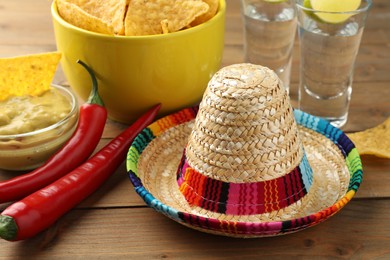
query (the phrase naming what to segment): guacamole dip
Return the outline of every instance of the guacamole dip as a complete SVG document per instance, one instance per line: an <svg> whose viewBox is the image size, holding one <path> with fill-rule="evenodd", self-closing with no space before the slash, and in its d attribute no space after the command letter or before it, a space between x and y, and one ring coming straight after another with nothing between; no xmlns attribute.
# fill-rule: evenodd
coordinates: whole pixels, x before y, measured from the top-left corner
<svg viewBox="0 0 390 260"><path fill-rule="evenodd" d="M0 135L12 135L26 133L44 128L54 124L65 118L72 108L71 102L55 88L51 88L51 89L38 96L19 96L11 97L3 101L0 101Z"/></svg>

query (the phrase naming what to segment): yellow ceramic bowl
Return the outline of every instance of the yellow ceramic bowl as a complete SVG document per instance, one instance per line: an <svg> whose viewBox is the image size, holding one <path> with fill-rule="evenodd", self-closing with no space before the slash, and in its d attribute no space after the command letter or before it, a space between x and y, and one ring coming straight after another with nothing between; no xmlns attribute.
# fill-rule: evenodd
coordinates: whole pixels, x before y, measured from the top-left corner
<svg viewBox="0 0 390 260"><path fill-rule="evenodd" d="M110 36L92 32L78 28L64 21L59 15L54 1L51 9L53 19L57 48L63 55L61 62L62 68L71 87L83 100L87 99L91 88L91 81L90 77L83 67L76 63L78 59L82 60L94 70L98 79L99 92L109 112L109 117L115 120L127 123L133 122L139 115L155 104L162 103L160 116L170 113L184 107L193 105L200 101L209 80L214 73L220 68L221 64L224 42L225 19L226 5L225 0L220 0L219 12L211 19L200 25L177 32L163 35L139 36Z"/></svg>

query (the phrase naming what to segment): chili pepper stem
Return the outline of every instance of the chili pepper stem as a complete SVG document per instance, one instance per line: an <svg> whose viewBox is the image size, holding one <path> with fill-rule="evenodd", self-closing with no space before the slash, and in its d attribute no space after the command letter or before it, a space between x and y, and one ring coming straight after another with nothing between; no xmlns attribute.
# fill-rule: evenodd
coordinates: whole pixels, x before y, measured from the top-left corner
<svg viewBox="0 0 390 260"><path fill-rule="evenodd" d="M16 176L7 180L0 181L0 204L6 202L17 201L46 186L63 176L77 167L88 159L95 149L103 133L107 117L107 111L104 107L97 90L97 80L93 73L84 62L79 61L89 70L93 85L89 102L81 105L79 109L79 117L77 127L69 140L51 157L41 166L30 172Z"/></svg>
<svg viewBox="0 0 390 260"><path fill-rule="evenodd" d="M77 63L81 64L87 71L89 74L91 78L92 82L92 88L91 93L87 101L88 103L97 104L101 106L104 106L104 102L103 101L98 93L98 82L94 72L92 70L87 64L80 60L77 60Z"/></svg>
<svg viewBox="0 0 390 260"><path fill-rule="evenodd" d="M0 237L6 240L10 240L11 241L16 238L18 230L17 224L16 223L12 217L4 215L1 215L0 218Z"/></svg>
<svg viewBox="0 0 390 260"><path fill-rule="evenodd" d="M153 121L159 110L161 105L159 104L147 111L130 126L101 149L88 160L62 177L43 188L35 192L12 204L3 211L0 216L0 238L15 241L29 238L44 230L54 223L60 217L75 206L101 186L115 171L125 159L130 145L138 134Z"/></svg>

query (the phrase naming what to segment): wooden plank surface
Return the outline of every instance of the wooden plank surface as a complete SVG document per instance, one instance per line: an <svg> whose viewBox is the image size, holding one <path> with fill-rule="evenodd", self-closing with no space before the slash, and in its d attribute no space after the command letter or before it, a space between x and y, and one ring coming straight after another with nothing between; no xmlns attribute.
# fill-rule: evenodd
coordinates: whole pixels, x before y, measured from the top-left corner
<svg viewBox="0 0 390 260"><path fill-rule="evenodd" d="M296 259L386 259L390 254L390 228L381 224L389 219L390 204L383 200L374 201L370 200L361 200L347 205L345 209L322 224L313 227L290 235L269 238L247 239L240 239L211 235L187 228L147 208L127 208L84 210L74 210L61 219L56 225L32 239L0 247L0 259L16 257L33 257L33 259L139 259L257 259L264 257L275 259L284 259L292 257Z"/></svg>
<svg viewBox="0 0 390 260"><path fill-rule="evenodd" d="M364 180L355 198L338 214L322 224L304 231L289 235L271 238L242 240L211 235L189 229L174 222L146 207L144 203L136 194L127 177L124 162L112 177L95 193L62 218L51 228L30 240L11 243L0 240L0 259L136 259L158 259L162 258L181 259L257 259L264 257L271 259L289 259L293 257L301 259L390 259L390 160L369 156L363 156ZM362 130L377 125L390 115L390 0L373 0L374 4L369 16L356 63L349 122L343 130L350 132ZM0 58L56 50L50 12L51 0L0 0ZM243 61L242 24L238 0L227 0L227 12L225 46L223 61L223 66ZM298 83L298 68L299 64L298 45L297 40L294 49L292 79L292 103L296 105L296 90ZM108 121L99 148L124 129L126 125ZM66 79L59 68L54 81L66 84ZM0 181L12 177L15 173L0 170ZM8 205L0 204L0 210Z"/></svg>

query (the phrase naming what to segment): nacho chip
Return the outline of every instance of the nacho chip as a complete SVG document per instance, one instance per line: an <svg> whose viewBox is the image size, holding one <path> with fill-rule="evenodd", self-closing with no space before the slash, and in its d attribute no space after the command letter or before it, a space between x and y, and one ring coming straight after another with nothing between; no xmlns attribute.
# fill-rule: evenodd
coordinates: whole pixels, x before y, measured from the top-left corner
<svg viewBox="0 0 390 260"><path fill-rule="evenodd" d="M195 26L203 23L209 20L213 17L214 17L218 10L219 4L219 0L202 0L209 5L209 10L204 14L196 18L191 24L191 26Z"/></svg>
<svg viewBox="0 0 390 260"><path fill-rule="evenodd" d="M348 134L348 136L352 141L355 145L357 149L360 154L366 154L384 158L390 158L390 117L381 124L375 127L359 132Z"/></svg>
<svg viewBox="0 0 390 260"><path fill-rule="evenodd" d="M15 96L30 95L37 96L50 89L52 81L61 57L60 52L53 52L49 53L46 53L23 56L8 58L0 58L0 101L6 99L11 96Z"/></svg>
<svg viewBox="0 0 390 260"><path fill-rule="evenodd" d="M170 22L166 19L165 19L161 21L162 33L164 34L168 34L169 32L168 23Z"/></svg>
<svg viewBox="0 0 390 260"><path fill-rule="evenodd" d="M87 13L99 19L112 26L115 34L120 35L124 35L124 20L127 9L127 6L130 0L65 0L69 3L75 4L81 9Z"/></svg>
<svg viewBox="0 0 390 260"><path fill-rule="evenodd" d="M90 31L103 34L114 35L115 33L114 27L101 19L97 17L91 15L86 12L76 5L65 0L56 0L58 12L63 19L69 23L77 27Z"/></svg>
<svg viewBox="0 0 390 260"><path fill-rule="evenodd" d="M131 0L129 4L127 13L125 19L125 35L129 36L132 35L146 35L159 34L163 33L161 23L165 18L168 22L168 32L175 32L187 26L197 17L207 12L210 7L202 1L198 0Z"/></svg>

